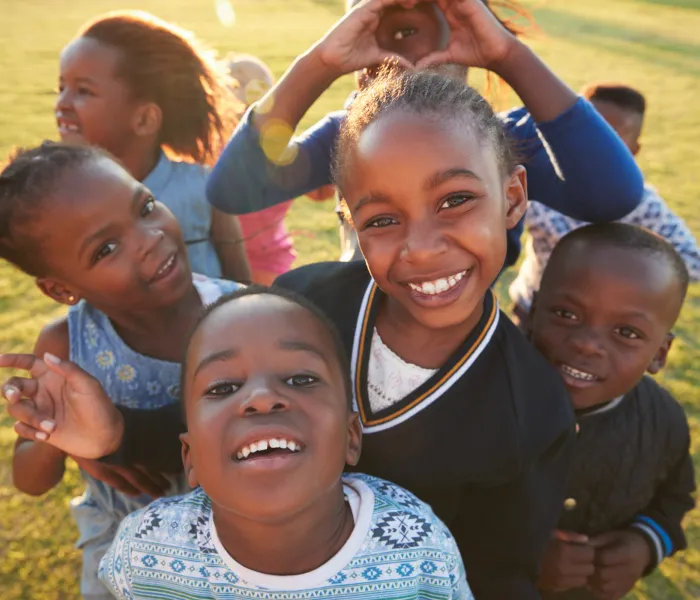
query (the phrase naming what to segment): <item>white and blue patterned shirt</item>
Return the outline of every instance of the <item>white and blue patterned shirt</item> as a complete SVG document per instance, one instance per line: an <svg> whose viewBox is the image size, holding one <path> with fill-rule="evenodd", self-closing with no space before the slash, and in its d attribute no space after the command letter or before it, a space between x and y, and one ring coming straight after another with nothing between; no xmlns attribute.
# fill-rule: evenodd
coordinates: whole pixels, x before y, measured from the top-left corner
<svg viewBox="0 0 700 600"><path fill-rule="evenodd" d="M589 224L566 216L536 201L530 201L524 222L530 235L525 247L525 259L516 278L509 288L511 300L525 311L530 309L534 293L538 290L544 269L554 248L561 238L576 229ZM700 249L695 238L682 218L674 214L652 186L645 185L642 201L637 208L618 222L639 226L650 230L667 240L678 252L688 268L691 281L700 281Z"/></svg>
<svg viewBox="0 0 700 600"><path fill-rule="evenodd" d="M466 581L462 560L453 537L429 507L404 489L382 480L364 475L352 474L344 478L345 493L353 510L355 525L352 533L341 550L325 564L311 572L292 576L275 576L255 572L237 563L221 545L214 525L210 500L200 488L183 497L162 499L125 518L113 544L100 566L100 578L115 597L124 600L155 598L170 600L187 598L233 600L245 599L296 600L311 598L331 598L424 600L474 600Z"/></svg>

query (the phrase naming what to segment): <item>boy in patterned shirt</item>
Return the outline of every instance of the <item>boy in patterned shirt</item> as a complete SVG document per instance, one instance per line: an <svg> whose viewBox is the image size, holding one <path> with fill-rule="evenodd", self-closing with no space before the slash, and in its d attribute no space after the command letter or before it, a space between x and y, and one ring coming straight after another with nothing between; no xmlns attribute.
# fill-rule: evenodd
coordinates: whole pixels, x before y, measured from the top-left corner
<svg viewBox="0 0 700 600"><path fill-rule="evenodd" d="M345 465L356 465L362 444L358 414L351 412L349 372L341 341L325 317L308 302L283 291L252 287L222 299L207 311L192 335L182 373L181 389L188 431L181 436L183 460L190 485L198 489L186 496L160 500L126 518L100 568L100 578L117 598L133 600L141 598L263 598L267 599L328 598L381 599L392 597L474 600L465 578L463 563L453 537L428 506L400 487L366 475L342 476Z"/></svg>

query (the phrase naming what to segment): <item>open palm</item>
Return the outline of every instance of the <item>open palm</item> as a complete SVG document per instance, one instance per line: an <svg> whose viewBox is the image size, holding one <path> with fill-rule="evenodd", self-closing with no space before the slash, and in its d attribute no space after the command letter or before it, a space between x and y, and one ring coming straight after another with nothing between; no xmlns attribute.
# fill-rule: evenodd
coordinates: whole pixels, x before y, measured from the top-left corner
<svg viewBox="0 0 700 600"><path fill-rule="evenodd" d="M0 368L10 368L28 371L32 378L12 377L3 385L3 393L9 402L8 413L16 419L15 430L22 437L44 441L70 455L85 458L99 458L114 451L119 446L122 430L121 417L97 380L71 362L47 355L42 359L30 354L0 354Z"/></svg>

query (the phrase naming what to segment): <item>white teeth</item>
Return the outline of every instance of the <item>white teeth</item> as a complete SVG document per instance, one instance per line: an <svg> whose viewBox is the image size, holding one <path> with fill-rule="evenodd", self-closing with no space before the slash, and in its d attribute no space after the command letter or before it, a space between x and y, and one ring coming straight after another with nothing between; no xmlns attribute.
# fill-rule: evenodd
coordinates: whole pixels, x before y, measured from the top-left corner
<svg viewBox="0 0 700 600"><path fill-rule="evenodd" d="M175 259L174 255L157 271L156 275L158 276L162 274L168 270L173 263Z"/></svg>
<svg viewBox="0 0 700 600"><path fill-rule="evenodd" d="M301 445L293 441L281 438L270 438L270 439L253 442L237 451L236 456L238 460L244 460L253 454L270 449L287 449L293 452L300 452L302 448Z"/></svg>
<svg viewBox="0 0 700 600"><path fill-rule="evenodd" d="M426 295L438 295L443 293L456 286L459 281L466 275L466 271L433 281L424 282L419 284L408 283L408 284L411 289Z"/></svg>
<svg viewBox="0 0 700 600"><path fill-rule="evenodd" d="M561 369L563 372L576 379L587 381L595 381L599 378L593 375L579 370L574 368L567 365L561 365Z"/></svg>

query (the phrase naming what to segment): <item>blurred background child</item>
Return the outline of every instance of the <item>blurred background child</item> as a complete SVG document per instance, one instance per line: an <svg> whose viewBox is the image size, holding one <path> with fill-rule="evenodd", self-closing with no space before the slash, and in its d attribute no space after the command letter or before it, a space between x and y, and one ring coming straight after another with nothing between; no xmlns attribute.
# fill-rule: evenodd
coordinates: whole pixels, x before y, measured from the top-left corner
<svg viewBox="0 0 700 600"><path fill-rule="evenodd" d="M525 247L525 258L516 278L509 288L515 319L523 328L527 328L528 315L544 269L551 253L558 241L571 231L587 223L571 218L540 202L536 196L532 196L525 219L526 228L530 236ZM649 229L668 240L680 255L688 268L691 281L700 281L700 249L695 238L683 219L674 213L651 185L645 184L642 200L638 207L619 221ZM635 157L641 149L640 139L646 108L646 100L640 92L626 85L615 83L594 83L585 87L582 93L613 128Z"/></svg>
<svg viewBox="0 0 700 600"><path fill-rule="evenodd" d="M215 162L235 122L233 100L224 82L222 70L211 54L203 50L195 38L186 32L145 12L124 11L101 16L84 26L61 53L58 92L54 111L61 140L96 145L110 152L176 216L182 229L192 269L208 276L247 281L250 276L237 218L218 211L207 203L205 188L209 166Z"/></svg>

